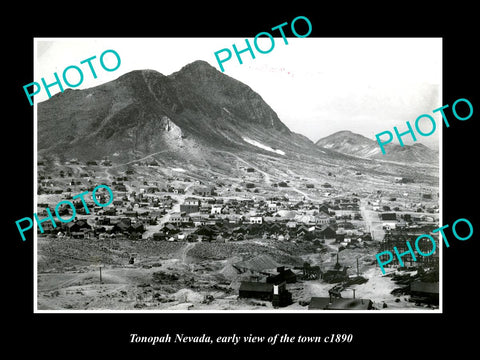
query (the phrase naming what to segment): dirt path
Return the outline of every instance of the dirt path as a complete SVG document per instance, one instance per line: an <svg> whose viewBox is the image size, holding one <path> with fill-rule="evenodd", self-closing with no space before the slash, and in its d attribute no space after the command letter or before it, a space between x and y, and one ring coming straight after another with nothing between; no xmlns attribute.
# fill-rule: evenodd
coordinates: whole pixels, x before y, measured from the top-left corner
<svg viewBox="0 0 480 360"><path fill-rule="evenodd" d="M366 207L370 206L366 204L366 200L362 199L360 202L360 211L367 228L371 235L373 240L379 241L383 240L384 236L385 236L385 232L382 228L382 221L378 218L378 214L372 210L370 210Z"/></svg>
<svg viewBox="0 0 480 360"><path fill-rule="evenodd" d="M254 169L263 175L264 177L265 182L269 185L271 184L271 175L266 172L260 169L251 163L247 161L238 155L228 151L218 150L216 152L222 153L230 155L234 157L239 161Z"/></svg>
<svg viewBox="0 0 480 360"><path fill-rule="evenodd" d="M188 252L195 247L196 243L186 243L185 247L183 247L180 251L180 258L183 263L185 264L189 263L187 261Z"/></svg>
<svg viewBox="0 0 480 360"><path fill-rule="evenodd" d="M74 284L80 284L87 278L91 277L93 273L89 272L88 273L74 274L61 274L53 273L41 274L41 276L44 280L44 282L38 284L38 292L47 292L62 289L70 286ZM45 287L46 285L43 283L52 283L53 281L54 285ZM56 282L59 280L59 279L68 278L60 282Z"/></svg>
<svg viewBox="0 0 480 360"><path fill-rule="evenodd" d="M169 151L167 150L163 150L158 152L150 154L142 158L134 160L121 164L111 166L111 168L114 168L123 166L137 162L142 161L152 156Z"/></svg>
<svg viewBox="0 0 480 360"><path fill-rule="evenodd" d="M185 190L184 194L169 194L173 199L177 201L173 206L171 210L161 218L158 220L158 224L153 226L149 226L142 236L145 239L153 235L154 233L159 231L164 225L164 224L169 222L170 220L171 213L176 213L180 212L180 205L183 204L186 198L192 196L193 192L193 182L192 184L188 184Z"/></svg>
<svg viewBox="0 0 480 360"><path fill-rule="evenodd" d="M290 185L290 189L304 196L305 199L308 200L313 201L313 199L306 193L302 191L295 187L291 186Z"/></svg>

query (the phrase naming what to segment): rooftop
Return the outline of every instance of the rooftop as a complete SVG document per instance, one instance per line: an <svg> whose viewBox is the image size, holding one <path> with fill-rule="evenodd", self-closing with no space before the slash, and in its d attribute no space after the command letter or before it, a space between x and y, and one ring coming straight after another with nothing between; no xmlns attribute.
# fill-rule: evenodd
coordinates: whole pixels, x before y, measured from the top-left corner
<svg viewBox="0 0 480 360"><path fill-rule="evenodd" d="M311 310L368 310L371 308L372 302L370 299L358 299L348 298L350 299L340 298L332 299L332 302L330 303L330 297L312 297L308 309Z"/></svg>
<svg viewBox="0 0 480 360"><path fill-rule="evenodd" d="M267 292L273 292L273 284L257 282L249 282L243 281L240 286L239 291L248 291Z"/></svg>

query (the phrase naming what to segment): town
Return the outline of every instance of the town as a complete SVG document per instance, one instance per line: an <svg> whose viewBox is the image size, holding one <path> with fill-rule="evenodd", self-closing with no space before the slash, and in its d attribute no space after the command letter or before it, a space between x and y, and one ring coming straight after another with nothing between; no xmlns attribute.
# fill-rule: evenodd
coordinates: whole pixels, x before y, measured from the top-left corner
<svg viewBox="0 0 480 360"><path fill-rule="evenodd" d="M115 198L109 207L100 207L87 197L88 215L80 200L74 203L77 214L76 220L53 227L50 222L42 223L44 233L37 232L38 310L72 309L77 310L275 310L397 310L436 309L439 305L439 251L413 262L404 257L404 265L394 261L385 266L386 275L380 271L375 256L378 252L404 246L406 239L413 239L438 227L439 209L438 184L424 170L425 176L405 176L377 175L366 169L343 169L322 167L313 176L303 173L292 163L286 169L272 156L260 156L257 162L224 152L225 159L233 164L231 170L222 172L213 168L200 169L189 166L167 167L160 157L152 156L120 165L109 159L83 162L73 158L60 163L47 159L38 160L38 218L47 217L47 209L77 193L93 190L97 184L106 184L113 192ZM59 215L68 217L73 210L68 207L59 209Z"/></svg>

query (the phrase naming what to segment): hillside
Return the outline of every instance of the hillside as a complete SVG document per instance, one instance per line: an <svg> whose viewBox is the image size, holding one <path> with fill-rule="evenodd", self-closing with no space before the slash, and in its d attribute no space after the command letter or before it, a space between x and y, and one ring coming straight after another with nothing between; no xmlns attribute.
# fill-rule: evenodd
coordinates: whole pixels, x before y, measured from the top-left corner
<svg viewBox="0 0 480 360"><path fill-rule="evenodd" d="M383 155L377 142L362 135L354 133L350 131L339 131L317 141L316 145L322 148L333 150L343 154L365 158L408 163L412 162L416 162L434 164L438 164L438 152L435 151L422 144L418 143L411 145L406 145L403 147L397 144L389 144L387 153Z"/></svg>
<svg viewBox="0 0 480 360"><path fill-rule="evenodd" d="M270 106L248 86L221 73L204 61L196 61L167 77L153 70L139 70L128 73L111 82L85 90L67 90L38 105L38 152L42 154L87 160L98 159L115 154L120 161L127 161L158 152L173 152L177 157L184 153L188 160L217 149L267 151L276 153L278 148L283 152L316 152L312 142L304 137L292 132L283 124Z"/></svg>

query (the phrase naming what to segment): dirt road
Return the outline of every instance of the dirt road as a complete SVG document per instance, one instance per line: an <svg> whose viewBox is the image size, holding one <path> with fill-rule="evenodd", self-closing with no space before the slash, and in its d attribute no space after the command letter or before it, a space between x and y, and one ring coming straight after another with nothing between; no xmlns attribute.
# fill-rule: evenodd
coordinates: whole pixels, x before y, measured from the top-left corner
<svg viewBox="0 0 480 360"><path fill-rule="evenodd" d="M271 185L271 175L264 171L260 169L251 163L247 161L238 155L234 153L227 151L217 150L216 152L230 155L236 158L237 160L254 169L258 172L262 174L267 185Z"/></svg>
<svg viewBox="0 0 480 360"><path fill-rule="evenodd" d="M382 241L385 235L385 231L382 228L382 222L379 218L378 215L375 211L368 209L369 206L362 198L360 206L360 211L366 225L366 229L371 233L372 239L378 241Z"/></svg>
<svg viewBox="0 0 480 360"><path fill-rule="evenodd" d="M181 249L180 250L180 255L179 257L182 262L182 263L187 264L189 263L187 256L188 256L188 252L194 248L196 244L195 242L193 243L186 243L184 247Z"/></svg>
<svg viewBox="0 0 480 360"><path fill-rule="evenodd" d="M176 200L176 202L173 206L171 210L161 218L158 220L158 224L153 226L149 226L146 231L142 234L142 238L146 239L154 234L154 233L159 231L164 225L170 221L171 213L180 213L180 205L184 203L185 199L193 194L193 183L186 186L184 194L170 194L172 199Z"/></svg>

